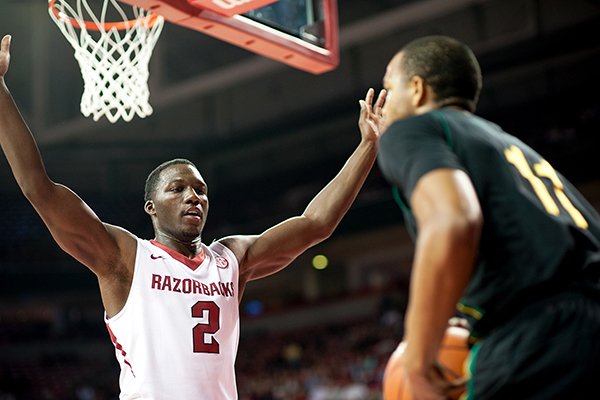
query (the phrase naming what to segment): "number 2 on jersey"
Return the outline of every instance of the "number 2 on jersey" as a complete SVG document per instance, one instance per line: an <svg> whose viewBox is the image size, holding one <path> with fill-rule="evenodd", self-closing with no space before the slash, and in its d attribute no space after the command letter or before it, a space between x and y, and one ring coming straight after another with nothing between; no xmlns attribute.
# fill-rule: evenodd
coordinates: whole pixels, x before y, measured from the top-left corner
<svg viewBox="0 0 600 400"><path fill-rule="evenodd" d="M578 209L571 202L564 192L564 187L556 172L553 168L547 161L543 160L533 165L533 171L521 149L512 144L509 148L505 149L504 154L509 163L515 166L521 175L528 180L537 196L540 200L547 212L552 215L558 216L561 213L559 207L546 187L540 177L544 177L550 180L552 183L554 194L559 203L570 216L578 227L584 229L588 229L588 223Z"/></svg>
<svg viewBox="0 0 600 400"><path fill-rule="evenodd" d="M212 335L207 343L205 340L205 334L214 335L220 328L220 310L217 304L211 301L197 301L192 307L191 311L192 317L199 318L205 318L205 311L207 322L196 324L193 329L193 351L196 353L219 353L219 343Z"/></svg>

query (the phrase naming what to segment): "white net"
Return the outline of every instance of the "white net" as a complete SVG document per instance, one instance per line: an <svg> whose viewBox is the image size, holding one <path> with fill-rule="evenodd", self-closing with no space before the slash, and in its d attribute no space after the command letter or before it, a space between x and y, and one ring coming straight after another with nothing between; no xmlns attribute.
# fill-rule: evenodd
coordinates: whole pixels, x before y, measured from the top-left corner
<svg viewBox="0 0 600 400"><path fill-rule="evenodd" d="M75 50L74 55L79 64L84 82L84 89L81 99L81 113L87 117L92 116L94 121L98 121L104 115L112 124L121 119L129 122L136 115L143 119L154 111L149 103L148 79L149 75L148 65L155 45L164 25L164 19L138 7L133 7L134 18L130 20L116 0L103 0L102 9L98 17L85 0L77 0L75 9L64 0L49 0L49 14ZM108 12L123 19L118 22L105 22Z"/></svg>

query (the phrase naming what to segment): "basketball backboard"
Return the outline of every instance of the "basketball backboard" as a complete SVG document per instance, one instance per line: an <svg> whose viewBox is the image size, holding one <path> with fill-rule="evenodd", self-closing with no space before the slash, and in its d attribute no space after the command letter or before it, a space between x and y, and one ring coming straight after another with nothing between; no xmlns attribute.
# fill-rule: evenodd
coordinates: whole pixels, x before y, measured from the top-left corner
<svg viewBox="0 0 600 400"><path fill-rule="evenodd" d="M148 10L163 16L168 21L206 34L261 55L314 74L320 74L335 69L339 62L339 56L337 0L118 0Z"/></svg>

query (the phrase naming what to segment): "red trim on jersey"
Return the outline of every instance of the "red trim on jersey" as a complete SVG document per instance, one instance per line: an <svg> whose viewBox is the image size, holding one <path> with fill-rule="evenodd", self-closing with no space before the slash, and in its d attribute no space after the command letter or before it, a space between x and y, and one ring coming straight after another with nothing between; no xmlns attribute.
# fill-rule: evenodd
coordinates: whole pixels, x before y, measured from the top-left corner
<svg viewBox="0 0 600 400"><path fill-rule="evenodd" d="M168 253L171 257L187 266L189 268L194 271L202 264L206 256L204 249L204 247L200 247L200 252L193 258L191 259L176 251L160 243L155 240L150 240L150 243L160 248Z"/></svg>
<svg viewBox="0 0 600 400"><path fill-rule="evenodd" d="M118 341L116 337L110 328L110 326L106 322L106 327L109 333L110 338L113 344L117 350L121 352L123 359L124 364L128 365L131 370L133 376L135 377L135 372L134 374L133 368L129 361L126 358L126 352Z"/></svg>

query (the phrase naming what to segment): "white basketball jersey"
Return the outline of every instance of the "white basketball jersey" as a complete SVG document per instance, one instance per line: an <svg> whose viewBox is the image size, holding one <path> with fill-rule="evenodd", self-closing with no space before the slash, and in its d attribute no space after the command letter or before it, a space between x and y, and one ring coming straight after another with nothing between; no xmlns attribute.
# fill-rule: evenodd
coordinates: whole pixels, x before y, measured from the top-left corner
<svg viewBox="0 0 600 400"><path fill-rule="evenodd" d="M203 247L203 251L194 259L190 259L156 242L138 239L134 275L130 292L124 308L114 317L105 320L121 367L120 380L120 399L187 400L237 400L237 392L234 368L239 338L238 273L238 264L234 255L228 248L217 242Z"/></svg>

